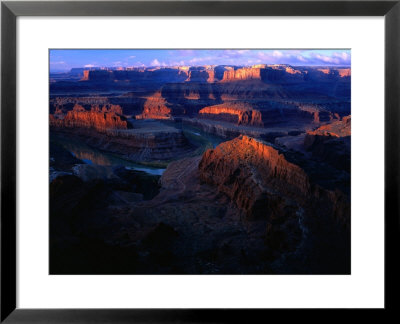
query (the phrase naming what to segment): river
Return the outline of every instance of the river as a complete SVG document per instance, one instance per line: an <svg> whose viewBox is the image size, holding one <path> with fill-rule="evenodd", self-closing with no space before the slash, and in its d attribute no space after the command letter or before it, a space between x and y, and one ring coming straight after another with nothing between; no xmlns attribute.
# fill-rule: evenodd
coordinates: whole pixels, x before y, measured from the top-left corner
<svg viewBox="0 0 400 324"><path fill-rule="evenodd" d="M52 134L51 136L51 140L64 147L68 151L75 157L83 161L84 163L105 166L123 166L128 169L142 171L152 175L162 175L166 168L160 168L152 167L135 163L121 158L113 154L102 151L89 146L84 143L79 141L75 139L70 139Z"/></svg>

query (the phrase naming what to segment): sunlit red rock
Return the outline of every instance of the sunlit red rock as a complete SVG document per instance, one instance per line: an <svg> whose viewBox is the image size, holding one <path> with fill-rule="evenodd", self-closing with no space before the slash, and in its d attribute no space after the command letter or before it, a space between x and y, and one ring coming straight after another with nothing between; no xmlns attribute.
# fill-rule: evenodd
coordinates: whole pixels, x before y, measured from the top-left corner
<svg viewBox="0 0 400 324"><path fill-rule="evenodd" d="M301 71L299 70L297 70L292 67L289 66L285 68L285 71L290 74L301 74Z"/></svg>
<svg viewBox="0 0 400 324"><path fill-rule="evenodd" d="M88 81L89 79L89 72L91 71L87 70L84 70L83 73L83 78L80 80L84 81Z"/></svg>
<svg viewBox="0 0 400 324"><path fill-rule="evenodd" d="M253 109L250 105L246 103L236 102L219 104L219 105L205 107L199 111L199 116L205 118L212 118L216 117L225 120L232 121L239 125L263 126L262 116L259 110ZM235 119L228 117L230 116L235 118Z"/></svg>
<svg viewBox="0 0 400 324"><path fill-rule="evenodd" d="M321 72L324 74L328 74L335 73L337 70L338 75L343 78L344 77L350 77L351 75L351 68L339 68L335 69L331 68L321 68L317 70Z"/></svg>
<svg viewBox="0 0 400 324"><path fill-rule="evenodd" d="M188 77L185 82L203 82L212 83L216 81L215 72L214 68L209 66L204 66L206 67L200 67L188 70Z"/></svg>
<svg viewBox="0 0 400 324"><path fill-rule="evenodd" d="M339 75L342 77L350 77L351 75L351 69L349 68L345 68L347 69L338 69Z"/></svg>
<svg viewBox="0 0 400 324"><path fill-rule="evenodd" d="M222 143L214 149L205 152L199 165L200 178L205 182L216 185L220 191L228 195L237 205L240 209L244 210L249 217L258 217L264 215L265 218L270 211L268 208L268 199L280 192L283 195L291 197L304 197L308 195L310 190L310 186L308 177L304 171L298 166L287 161L284 156L275 149L268 145L264 142L250 137L241 135L233 140Z"/></svg>
<svg viewBox="0 0 400 324"><path fill-rule="evenodd" d="M136 119L169 119L171 116L171 109L166 106L166 100L162 97L161 92L157 92L151 96L149 96L144 104L144 108L142 114L136 116Z"/></svg>
<svg viewBox="0 0 400 324"><path fill-rule="evenodd" d="M112 105L100 107L98 106L93 106L89 112L83 106L76 104L71 112L70 110L63 118L57 118L56 116L50 115L50 126L72 128L87 128L94 129L98 131L105 131L111 129L128 129L128 122L121 116L122 110L120 106Z"/></svg>
<svg viewBox="0 0 400 324"><path fill-rule="evenodd" d="M351 115L347 116L346 116L341 120L337 120L331 123L324 125L320 127L314 131L311 131L307 132L307 135L314 136L321 136L342 137L351 136Z"/></svg>
<svg viewBox="0 0 400 324"><path fill-rule="evenodd" d="M229 81L246 80L261 80L261 69L259 68L254 68L250 67L252 68L242 68L235 70L234 69L226 71L224 73L222 81L225 82Z"/></svg>

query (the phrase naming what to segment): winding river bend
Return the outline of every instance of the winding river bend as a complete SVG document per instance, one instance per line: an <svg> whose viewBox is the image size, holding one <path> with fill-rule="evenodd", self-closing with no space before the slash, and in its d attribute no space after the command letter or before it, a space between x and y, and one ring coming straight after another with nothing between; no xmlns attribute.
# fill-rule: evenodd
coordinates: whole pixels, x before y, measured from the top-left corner
<svg viewBox="0 0 400 324"><path fill-rule="evenodd" d="M161 176L165 170L165 168L157 168L139 164L123 159L117 156L94 148L87 145L86 144L75 139L66 139L65 137L57 136L56 134L52 134L52 140L58 144L62 146L68 151L75 157L83 161L84 163L89 164L104 166L123 166L128 169L140 171L144 172L151 175L156 175Z"/></svg>
<svg viewBox="0 0 400 324"><path fill-rule="evenodd" d="M73 137L67 137L55 133L51 135L51 140L60 145L78 159L89 165L112 166L123 166L128 169L132 170L141 171L151 175L161 176L166 169L166 167L159 167L136 163L122 158L115 154L109 153L92 147ZM207 133L197 128L175 122L163 121L163 123L178 129L182 130L189 141L198 148L195 153L197 155L202 155L205 150L210 148L214 148L219 144L226 140L219 137Z"/></svg>

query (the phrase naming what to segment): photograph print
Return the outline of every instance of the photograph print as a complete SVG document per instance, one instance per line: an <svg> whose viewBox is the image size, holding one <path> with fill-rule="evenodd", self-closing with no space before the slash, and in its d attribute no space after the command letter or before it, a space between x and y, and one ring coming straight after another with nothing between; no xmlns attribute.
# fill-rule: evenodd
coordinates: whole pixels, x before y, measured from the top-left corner
<svg viewBox="0 0 400 324"><path fill-rule="evenodd" d="M345 49L49 49L49 252L50 274L200 275L257 274L350 274L351 146L351 50Z"/></svg>

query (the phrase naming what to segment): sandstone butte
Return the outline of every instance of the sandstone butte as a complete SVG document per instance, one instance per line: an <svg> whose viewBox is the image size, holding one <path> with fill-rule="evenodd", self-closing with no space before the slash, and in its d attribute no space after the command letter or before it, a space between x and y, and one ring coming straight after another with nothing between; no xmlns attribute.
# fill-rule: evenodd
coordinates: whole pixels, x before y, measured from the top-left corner
<svg viewBox="0 0 400 324"><path fill-rule="evenodd" d="M192 100L199 100L200 98L200 93L198 92L193 91L189 91L189 93L185 93L184 96L185 99Z"/></svg>
<svg viewBox="0 0 400 324"><path fill-rule="evenodd" d="M210 68L206 68L206 69L198 71L194 70L195 71L189 71L188 73L188 77L186 80L186 82L200 82L204 81L210 83L212 83L216 81L214 69Z"/></svg>
<svg viewBox="0 0 400 324"><path fill-rule="evenodd" d="M314 136L323 136L340 137L344 137L351 136L351 115L342 118L342 120L338 120L333 122L329 124L324 125L313 131L311 131L307 132L307 135Z"/></svg>
<svg viewBox="0 0 400 324"><path fill-rule="evenodd" d="M332 113L329 111L323 109L317 105L309 104L299 104L298 106L300 110L312 115L315 123L320 123L322 120L321 119L332 121L336 119L340 119L340 116L336 113Z"/></svg>
<svg viewBox="0 0 400 324"><path fill-rule="evenodd" d="M284 156L275 149L264 142L241 134L240 136L232 140L220 144L214 149L207 150L204 154L199 164L199 171L200 179L204 182L218 186L218 190L228 195L232 201L234 201L238 207L247 213L248 217L254 217L255 214L262 214L266 212L265 202L268 204L268 199L273 196L278 197L288 197L303 200L310 194L310 185L308 177L304 171L298 166L287 161Z"/></svg>
<svg viewBox="0 0 400 324"><path fill-rule="evenodd" d="M81 80L82 81L88 81L89 79L89 72L91 71L87 70L84 70L83 72L83 76Z"/></svg>
<svg viewBox="0 0 400 324"><path fill-rule="evenodd" d="M286 73L293 74L301 74L301 71L300 70L296 70L293 68L289 66L285 68Z"/></svg>
<svg viewBox="0 0 400 324"><path fill-rule="evenodd" d="M212 68L212 70L208 69L205 71L208 73L208 77L207 82L211 83L215 81L216 80L215 77L215 72Z"/></svg>
<svg viewBox="0 0 400 324"><path fill-rule="evenodd" d="M166 106L166 100L162 97L161 92L156 92L151 96L147 97L147 98L144 104L144 108L142 114L138 115L136 115L136 119L169 119L171 116L171 109Z"/></svg>
<svg viewBox="0 0 400 324"><path fill-rule="evenodd" d="M223 114L237 116L237 125L263 126L262 116L260 111L252 108L249 104L245 103L235 102L230 103L225 103L217 105L205 107L199 111L200 117L216 117Z"/></svg>
<svg viewBox="0 0 400 324"><path fill-rule="evenodd" d="M261 69L259 68L253 68L249 67L251 68L242 68L235 70L230 70L224 71L222 82L238 80L261 80Z"/></svg>
<svg viewBox="0 0 400 324"><path fill-rule="evenodd" d="M50 115L50 126L57 127L76 128L74 127L95 129L102 132L111 129L128 129L128 123L122 116L122 108L118 105L106 105L102 107L96 105L92 106L90 112L80 105L75 104L74 108L65 115L64 118L58 118L53 115Z"/></svg>

